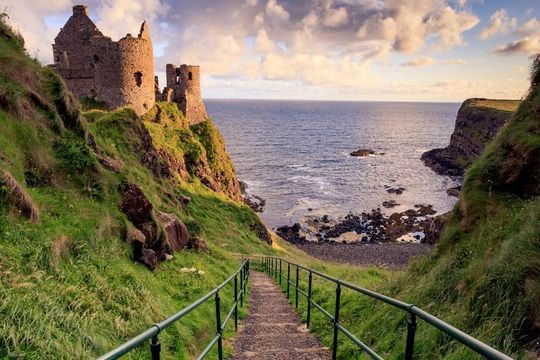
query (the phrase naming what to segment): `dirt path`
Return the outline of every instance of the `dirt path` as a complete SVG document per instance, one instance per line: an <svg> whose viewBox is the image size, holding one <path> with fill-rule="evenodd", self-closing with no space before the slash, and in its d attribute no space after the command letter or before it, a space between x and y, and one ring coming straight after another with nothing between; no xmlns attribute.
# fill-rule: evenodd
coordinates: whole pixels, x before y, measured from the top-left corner
<svg viewBox="0 0 540 360"><path fill-rule="evenodd" d="M249 305L249 313L240 326L238 334L234 341L235 356L231 358L238 359L276 360L278 359L291 360L318 360L329 359L329 350L323 347L317 338L309 332L289 303L280 288L266 274L254 271L250 271L251 295Z"/></svg>

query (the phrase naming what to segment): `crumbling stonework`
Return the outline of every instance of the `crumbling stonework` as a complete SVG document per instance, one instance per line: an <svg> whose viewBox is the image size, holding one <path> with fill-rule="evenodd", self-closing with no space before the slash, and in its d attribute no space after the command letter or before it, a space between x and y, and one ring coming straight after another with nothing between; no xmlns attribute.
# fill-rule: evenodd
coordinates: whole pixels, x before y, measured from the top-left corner
<svg viewBox="0 0 540 360"><path fill-rule="evenodd" d="M166 69L166 86L161 95L161 101L174 101L178 103L181 110L192 125L205 121L208 117L201 95L200 80L200 67L192 65L181 65L179 68L172 64L167 64Z"/></svg>
<svg viewBox="0 0 540 360"><path fill-rule="evenodd" d="M154 105L155 101L177 102L179 107L191 124L196 124L205 121L208 117L201 95L199 66L187 65L176 66L169 63L166 68L166 87L160 92L158 77L154 75L154 66L152 42L146 20L142 25L137 38L129 34L116 42L103 35L88 16L87 6L77 5L73 8L73 14L58 34L53 45L54 67L63 78L72 92L80 99L90 98L106 103L112 110L127 105L132 106L138 115L143 115Z"/></svg>
<svg viewBox="0 0 540 360"><path fill-rule="evenodd" d="M63 77L71 91L80 99L88 97L104 102L112 109L128 105L132 106L137 114L141 115L147 112L154 104L155 100L153 52L152 43L147 23L143 23L137 37L128 35L116 42L103 35L88 16L87 7L82 5L75 5L73 9L73 14L57 36L53 45L54 61L54 66L58 73Z"/></svg>

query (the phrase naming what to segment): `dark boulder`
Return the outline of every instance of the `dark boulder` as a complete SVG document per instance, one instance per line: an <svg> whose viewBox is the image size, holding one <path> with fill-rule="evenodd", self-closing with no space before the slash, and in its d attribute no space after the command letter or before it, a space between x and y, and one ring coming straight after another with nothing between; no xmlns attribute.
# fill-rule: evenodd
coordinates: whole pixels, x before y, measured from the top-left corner
<svg viewBox="0 0 540 360"><path fill-rule="evenodd" d="M138 185L130 183L123 186L121 190L123 197L121 207L122 212L126 215L131 222L137 226L137 224L141 224L145 222L152 221L152 212L153 206Z"/></svg>
<svg viewBox="0 0 540 360"><path fill-rule="evenodd" d="M165 235L166 241L173 251L175 252L179 251L187 246L189 242L189 237L188 230L186 226L177 216L173 214L169 214L162 212L158 212L156 218L160 223Z"/></svg>
<svg viewBox="0 0 540 360"><path fill-rule="evenodd" d="M191 237L187 245L187 248L194 251L198 253L204 253L208 252L208 248L205 241L202 238L194 236L196 237Z"/></svg>
<svg viewBox="0 0 540 360"><path fill-rule="evenodd" d="M148 269L153 270L157 267L158 263L158 257L155 251L151 249L143 248L142 251L141 257L136 261L138 261L145 265Z"/></svg>

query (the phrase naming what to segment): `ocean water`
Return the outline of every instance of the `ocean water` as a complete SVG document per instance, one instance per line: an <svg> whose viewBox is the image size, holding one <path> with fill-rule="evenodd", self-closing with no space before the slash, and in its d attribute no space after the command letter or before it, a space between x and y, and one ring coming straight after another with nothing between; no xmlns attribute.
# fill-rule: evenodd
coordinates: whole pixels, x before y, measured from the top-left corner
<svg viewBox="0 0 540 360"><path fill-rule="evenodd" d="M293 223L307 215L329 215L337 218L350 212L357 213L380 207L387 213L413 208L415 204L430 204L440 213L450 211L457 199L447 195L445 190L457 184L451 178L438 175L424 165L420 158L422 153L433 148L446 146L453 130L455 118L460 104L454 103L344 102L247 100L205 100L208 112L224 137L240 180L249 184L248 192L266 198L265 211L260 215L265 223L272 228ZM348 153L361 148L373 149L378 154L362 158L351 157ZM384 186L406 188L402 195L388 194ZM382 202L393 199L401 205L392 209L382 208Z"/></svg>

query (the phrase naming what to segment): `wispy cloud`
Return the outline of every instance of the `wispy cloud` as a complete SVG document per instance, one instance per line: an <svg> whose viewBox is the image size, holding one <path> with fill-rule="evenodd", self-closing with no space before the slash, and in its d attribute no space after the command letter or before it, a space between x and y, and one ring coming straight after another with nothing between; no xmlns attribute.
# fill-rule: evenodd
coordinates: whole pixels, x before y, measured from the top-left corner
<svg viewBox="0 0 540 360"><path fill-rule="evenodd" d="M517 19L514 17L510 18L506 9L499 9L492 15L490 19L490 23L480 31L479 36L480 39L485 40L495 35L500 34L506 34L517 27Z"/></svg>
<svg viewBox="0 0 540 360"><path fill-rule="evenodd" d="M419 57L421 58L414 59L401 63L400 66L407 67L420 67L432 65L459 65L466 64L468 60L462 59L452 59L436 60L430 57Z"/></svg>

